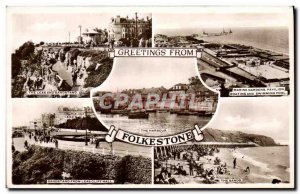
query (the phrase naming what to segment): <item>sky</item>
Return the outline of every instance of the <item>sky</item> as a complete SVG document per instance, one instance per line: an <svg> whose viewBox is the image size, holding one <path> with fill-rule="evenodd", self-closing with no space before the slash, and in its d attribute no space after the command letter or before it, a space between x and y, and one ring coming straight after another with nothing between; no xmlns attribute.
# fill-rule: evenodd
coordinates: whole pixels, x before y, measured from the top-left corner
<svg viewBox="0 0 300 194"><path fill-rule="evenodd" d="M252 98L223 98L219 100L220 105L216 113L208 127L216 129L224 130L228 130L241 131L246 133L250 133L264 135L274 138L275 141L286 142L289 140L289 98L283 97L254 97Z"/></svg>
<svg viewBox="0 0 300 194"><path fill-rule="evenodd" d="M155 27L155 34L159 33L159 29L168 29L191 28L224 28L247 27L272 27L276 26L280 27L289 25L291 21L291 16L285 13L287 12L273 13L223 13L213 12L215 13L193 13L169 14L155 14L153 18Z"/></svg>
<svg viewBox="0 0 300 194"><path fill-rule="evenodd" d="M242 132L270 136L277 142L286 143L289 139L289 99L285 97L255 97L253 98L220 98L219 103L218 112L214 115L213 119L207 127L216 129L225 130L241 131ZM91 99L84 99L82 98L78 99L74 98L70 99L57 99L45 98L29 99L23 98L25 99L12 99L12 126L14 127L28 125L33 119L40 118L41 114L46 113L55 113L59 106L79 107L92 106L92 102ZM140 81L134 80L138 82Z"/></svg>
<svg viewBox="0 0 300 194"><path fill-rule="evenodd" d="M196 59L186 58L173 58L151 57L118 57L114 59L114 64L111 73L104 83L100 87L94 90L110 91L114 92L119 91L125 89L138 89L164 86L166 89L170 88L174 85L179 83L183 83L187 84L189 78L199 75L198 74Z"/></svg>
<svg viewBox="0 0 300 194"><path fill-rule="evenodd" d="M79 98L81 99L72 98L68 99L60 98L62 99L40 98L32 99L28 98L24 98L22 99L12 99L12 126L15 127L21 126L25 126L29 125L29 122L37 118L40 118L42 113L54 113L56 112L58 107L60 106L75 107L82 108L86 106L92 106L92 101L89 99L85 99Z"/></svg>
<svg viewBox="0 0 300 194"><path fill-rule="evenodd" d="M133 18L135 13L100 13L65 13L67 14L59 13L46 13L46 12L42 14L40 13L18 13L12 14L12 18L8 24L11 28L10 34L13 39L12 44L12 50L16 49L20 46L25 42L30 40L38 44L40 41L49 42L64 42L68 41L69 33L70 31L70 40L75 42L80 33L79 26L80 24L82 27L82 34L87 29L91 30L97 27L101 29L108 28L111 18L119 15L122 17L126 17ZM151 14L138 13L139 18L146 18L147 16L151 17Z"/></svg>

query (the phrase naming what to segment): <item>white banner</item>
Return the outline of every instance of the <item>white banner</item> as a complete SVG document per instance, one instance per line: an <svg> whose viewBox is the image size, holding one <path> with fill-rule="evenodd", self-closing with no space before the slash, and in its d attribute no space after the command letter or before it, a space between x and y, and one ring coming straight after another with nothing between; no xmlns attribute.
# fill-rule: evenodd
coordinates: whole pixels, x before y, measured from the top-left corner
<svg viewBox="0 0 300 194"><path fill-rule="evenodd" d="M199 49L191 48L116 48L110 51L110 57L196 57L200 58L201 54Z"/></svg>
<svg viewBox="0 0 300 194"><path fill-rule="evenodd" d="M143 136L131 133L120 129L116 129L114 125L111 125L111 126L107 136L106 134L106 141L111 143L112 142L116 139L129 143L138 145L149 146L162 146L173 145L177 144L184 143L191 140L200 141L202 141L204 136L203 137L203 133L197 124L196 126L195 124L195 128L191 130L185 131L185 132L169 136L159 137L160 136L156 137Z"/></svg>

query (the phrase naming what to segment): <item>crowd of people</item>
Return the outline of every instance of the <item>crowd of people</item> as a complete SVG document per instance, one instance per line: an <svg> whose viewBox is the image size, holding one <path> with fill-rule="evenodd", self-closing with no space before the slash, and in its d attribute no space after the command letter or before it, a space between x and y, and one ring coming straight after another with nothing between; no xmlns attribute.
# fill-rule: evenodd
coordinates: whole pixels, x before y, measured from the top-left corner
<svg viewBox="0 0 300 194"><path fill-rule="evenodd" d="M47 130L41 131L43 130L36 130L32 131L30 130L26 130L24 131L24 135L26 138L27 136L29 140L33 140L36 143L54 143L56 148L58 148L58 140L53 136L51 136L51 132L55 131L53 130L55 129L51 129L46 131ZM24 148L27 149L29 148L29 143L25 138L24 144Z"/></svg>
<svg viewBox="0 0 300 194"><path fill-rule="evenodd" d="M41 56L40 61L33 66L27 66L22 72L21 76L26 80L23 87L25 94L29 91L43 91L51 93L57 91L69 91L73 88L77 87L78 91L84 84L85 80L88 76L87 72L87 68L84 58L81 64L79 64L75 57L72 58L70 53L63 50L65 49L59 49L55 50L51 48L43 49L44 50L39 51ZM64 76L60 75L59 71L64 71ZM60 63L56 62L60 61Z"/></svg>
<svg viewBox="0 0 300 194"><path fill-rule="evenodd" d="M40 58L40 62L39 60L36 64L29 66L28 66L23 70L22 75L25 79L24 88L25 94L29 91L43 91L48 92L57 91L63 89L65 89L67 86L63 79L59 76L58 72L57 72L53 70L53 66L57 61L59 57L58 52L51 49L48 50L44 50L38 51L39 52L35 55L41 55Z"/></svg>
<svg viewBox="0 0 300 194"><path fill-rule="evenodd" d="M176 184L181 180L176 180L177 176L172 175L178 175L197 179L204 183L209 184L218 183L218 176L223 175L230 175L231 173L226 162L221 160L218 156L215 156L215 154L220 152L219 148L215 146L197 145L185 145L174 147L168 151L166 155L164 154L160 155L155 161L155 168L162 168L159 174L155 176L155 184ZM233 169L237 168L237 158L233 158L232 165ZM244 171L246 173L250 173L250 168L248 165ZM205 169L205 164L209 164Z"/></svg>

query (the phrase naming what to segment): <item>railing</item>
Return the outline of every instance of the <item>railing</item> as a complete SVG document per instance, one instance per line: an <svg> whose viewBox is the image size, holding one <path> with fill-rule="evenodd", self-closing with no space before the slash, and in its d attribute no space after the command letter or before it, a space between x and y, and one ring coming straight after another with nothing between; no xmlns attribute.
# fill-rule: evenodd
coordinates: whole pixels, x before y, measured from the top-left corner
<svg viewBox="0 0 300 194"><path fill-rule="evenodd" d="M152 153L151 151L147 152L141 151L132 151L128 149L117 149L113 148L111 149L103 147L101 147L101 143L99 144L100 148L97 148L94 146L75 145L69 144L58 144L58 149L68 150L79 151L89 152L96 153L104 155L110 155L110 154L114 155L123 156L130 155L148 157L152 157ZM55 143L51 142L48 143L44 142L35 142L34 139L30 139L26 136L25 135L25 140L27 140L29 144L34 145L45 147L50 147L55 148Z"/></svg>

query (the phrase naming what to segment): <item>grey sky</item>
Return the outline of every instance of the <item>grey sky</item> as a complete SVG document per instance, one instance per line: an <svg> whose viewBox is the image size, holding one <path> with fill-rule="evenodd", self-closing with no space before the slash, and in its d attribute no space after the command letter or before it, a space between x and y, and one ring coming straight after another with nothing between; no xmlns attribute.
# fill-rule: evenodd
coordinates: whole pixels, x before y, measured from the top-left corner
<svg viewBox="0 0 300 194"><path fill-rule="evenodd" d="M241 131L247 133L251 133L269 136L280 142L288 142L289 138L289 99L286 97L264 97L260 98L221 98L219 101L220 104L217 112L208 127L223 130ZM12 126L21 126L28 125L30 120L31 121L36 118L40 118L42 113L54 113L59 106L79 107L92 106L92 101L89 99L55 99L45 98L29 99L23 98L25 99L12 99Z"/></svg>
<svg viewBox="0 0 300 194"><path fill-rule="evenodd" d="M78 99L74 98L68 99L60 98L62 99L40 98L32 99L28 98L29 99L25 98L21 99L12 99L12 126L20 126L29 125L29 122L36 118L40 118L41 114L46 113L54 113L56 112L58 107L61 106L75 107L82 108L86 106L92 106L92 103L90 99L84 99L82 98Z"/></svg>
<svg viewBox="0 0 300 194"><path fill-rule="evenodd" d="M245 12L241 13L224 13L220 12L200 13L175 13L155 14L154 20L154 24L155 34L159 33L159 29L163 29L196 28L223 28L246 27L265 27L284 26L288 26L292 20L292 11L289 15L287 12L272 12L268 13L266 9L266 13L249 13Z"/></svg>
<svg viewBox="0 0 300 194"><path fill-rule="evenodd" d="M196 59L186 58L173 58L151 57L139 57L135 58L131 57L119 57L114 59L114 65L111 74L105 82L100 86L100 90L107 91L114 91L126 89L138 89L156 87L164 86L165 88L169 88L176 84L181 83L188 83L188 78L199 75L198 74L196 62Z"/></svg>
<svg viewBox="0 0 300 194"><path fill-rule="evenodd" d="M119 15L122 17L134 18L134 12L124 12L106 13L101 11L94 13L80 13L79 11L76 13L47 13L46 9L44 13L23 13L13 14L8 26L11 27L10 34L13 38L12 45L12 49L16 49L25 42L30 40L38 44L40 41L49 42L64 42L68 41L68 34L70 31L70 40L74 42L80 33L79 26L81 24L83 33L87 29L91 30L97 27L101 29L108 28L109 23L112 17ZM151 17L151 14L137 13L139 18L146 18L147 16Z"/></svg>
<svg viewBox="0 0 300 194"><path fill-rule="evenodd" d="M275 139L275 141L287 142L289 139L289 97L254 97L252 98L221 98L219 102L220 103L218 111L209 125L209 127L217 129L228 130L232 130L269 136Z"/></svg>

